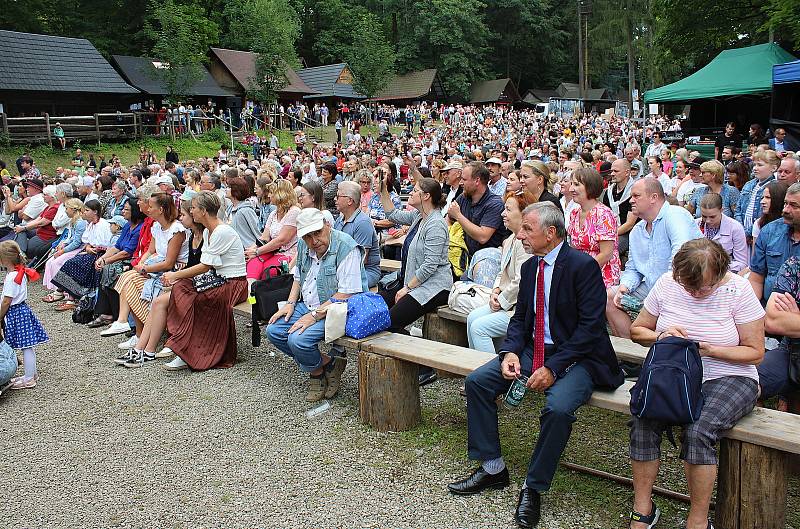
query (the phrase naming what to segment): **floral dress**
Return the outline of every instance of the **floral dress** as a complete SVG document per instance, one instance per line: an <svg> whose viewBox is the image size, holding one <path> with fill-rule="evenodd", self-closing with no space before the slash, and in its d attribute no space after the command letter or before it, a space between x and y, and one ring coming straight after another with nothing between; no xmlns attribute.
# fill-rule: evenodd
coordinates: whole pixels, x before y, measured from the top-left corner
<svg viewBox="0 0 800 529"><path fill-rule="evenodd" d="M573 248L587 253L593 257L599 256L600 250L599 242L604 241L614 241L614 248L611 258L601 269L605 287L616 285L619 281L621 270L617 237L618 221L611 209L603 204L598 203L589 211L582 227L580 221L581 208L576 208L571 212L567 228L570 239L570 244Z"/></svg>

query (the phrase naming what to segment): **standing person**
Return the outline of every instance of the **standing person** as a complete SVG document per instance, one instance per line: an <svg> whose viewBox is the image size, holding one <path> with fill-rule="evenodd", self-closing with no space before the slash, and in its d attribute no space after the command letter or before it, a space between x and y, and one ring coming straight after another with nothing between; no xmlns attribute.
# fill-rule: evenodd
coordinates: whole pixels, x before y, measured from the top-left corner
<svg viewBox="0 0 800 529"><path fill-rule="evenodd" d="M3 283L2 303L0 303L0 319L5 325L3 332L4 339L13 350L22 350L24 362L24 375L13 379L11 389L29 389L35 387L38 379L35 347L49 341L47 334L38 319L27 304L27 290L28 282L37 280L40 276L35 270L25 267L24 258L17 243L11 240L0 242L0 263L8 272Z"/></svg>
<svg viewBox="0 0 800 529"><path fill-rule="evenodd" d="M602 202L611 209L617 219L618 224L617 233L617 243L620 256L627 255L629 246L629 236L638 219L631 211L630 196L634 181L630 176L630 163L624 158L613 161L611 165L611 175L612 181L602 195Z"/></svg>
<svg viewBox="0 0 800 529"><path fill-rule="evenodd" d="M753 157L753 173L755 177L743 185L734 216L737 221L743 225L745 233L748 239L748 245L752 246L752 235L753 225L760 215L762 195L767 186L776 179L775 173L780 165L780 160L774 151L761 151L755 153Z"/></svg>
<svg viewBox="0 0 800 529"><path fill-rule="evenodd" d="M570 189L574 200L581 207L572 211L568 220L567 231L571 246L592 256L600 265L605 288L618 284L621 266L617 241L617 218L609 207L599 202L598 198L603 190L603 180L598 172L591 168L580 168L573 172Z"/></svg>
<svg viewBox="0 0 800 529"><path fill-rule="evenodd" d="M493 286L489 304L474 310L468 315L466 323L469 348L496 354L494 339L505 336L517 301L521 276L521 267L531 256L517 237L522 224L522 213L526 207L535 202L533 195L526 191L519 193L508 191L506 196L503 218L505 226L512 234L502 244L501 265L500 272Z"/></svg>
<svg viewBox="0 0 800 529"><path fill-rule="evenodd" d="M596 388L613 389L619 387L624 380L608 335L603 310L605 299L600 269L595 259L564 244L566 233L563 215L552 203L536 203L524 209L522 226L517 236L533 257L522 265L518 302L498 357L472 372L466 379L469 457L481 463L471 475L448 485L450 493L461 495L476 494L490 488L501 488L509 485L509 475L501 453L495 399L509 388L513 381L522 377L528 389L546 394L546 400L540 416L540 433L528 467L526 480L518 498L515 519L519 527L532 528L540 522L541 495L549 489L563 451L570 437L576 410L587 402Z"/></svg>
<svg viewBox="0 0 800 529"><path fill-rule="evenodd" d="M638 179L633 185L630 200L632 213L640 219L630 233L628 259L624 271L620 274L620 286L607 288L608 300L606 311L607 319L613 335L625 338L630 338L631 319L622 304L622 296L626 294L641 302L659 278L670 269L673 257L686 241L704 237L692 217L686 210L678 206L672 206L667 202L661 185L657 180L650 178Z"/></svg>
<svg viewBox="0 0 800 529"><path fill-rule="evenodd" d="M167 318L167 330L170 336L165 345L177 355L172 362L165 364L165 369L174 370L189 368L196 370L232 367L236 360L236 332L232 306L244 302L247 297L247 287L245 261L243 246L235 230L219 221L217 210L222 205L219 199L213 192L202 192L192 200L191 214L194 222L204 226L202 252L199 264L174 272L167 272L161 277L165 287L173 286L168 312L173 317ZM213 270L216 275L225 278L225 283L201 293L196 290L190 279Z"/></svg>
<svg viewBox="0 0 800 529"><path fill-rule="evenodd" d="M342 119L341 117L337 117L337 119L334 125L337 137L337 144L341 144L342 140Z"/></svg>
<svg viewBox="0 0 800 529"><path fill-rule="evenodd" d="M732 121L726 124L724 132L717 137L715 143L715 152L714 156L716 160L721 160L723 148L728 145L741 148L742 144L742 136L736 132L736 123Z"/></svg>

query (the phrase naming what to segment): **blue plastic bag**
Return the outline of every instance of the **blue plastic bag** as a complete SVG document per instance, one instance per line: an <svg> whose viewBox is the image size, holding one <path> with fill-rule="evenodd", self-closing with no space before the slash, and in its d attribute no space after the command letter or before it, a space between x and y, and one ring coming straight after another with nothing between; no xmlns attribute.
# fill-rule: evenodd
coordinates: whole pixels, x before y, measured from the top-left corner
<svg viewBox="0 0 800 529"><path fill-rule="evenodd" d="M346 335L356 339L361 339L387 329L392 325L387 304L379 294L368 292L355 295L347 299L348 306L345 330Z"/></svg>

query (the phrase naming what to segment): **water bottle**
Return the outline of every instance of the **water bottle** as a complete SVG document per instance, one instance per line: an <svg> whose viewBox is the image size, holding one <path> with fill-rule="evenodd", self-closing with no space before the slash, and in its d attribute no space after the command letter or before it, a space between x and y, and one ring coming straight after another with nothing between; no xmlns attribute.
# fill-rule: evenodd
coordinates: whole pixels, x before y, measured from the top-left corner
<svg viewBox="0 0 800 529"><path fill-rule="evenodd" d="M529 378L520 375L513 381L504 398L505 406L511 409L517 408L525 396L527 389L526 385Z"/></svg>
<svg viewBox="0 0 800 529"><path fill-rule="evenodd" d="M280 267L282 275L283 274L288 274L289 272L289 263L286 261L282 261Z"/></svg>

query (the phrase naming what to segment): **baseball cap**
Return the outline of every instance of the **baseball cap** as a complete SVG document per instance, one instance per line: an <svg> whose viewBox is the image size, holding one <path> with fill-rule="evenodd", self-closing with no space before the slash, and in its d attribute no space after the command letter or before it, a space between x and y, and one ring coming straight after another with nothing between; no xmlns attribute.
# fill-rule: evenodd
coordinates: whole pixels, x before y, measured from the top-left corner
<svg viewBox="0 0 800 529"><path fill-rule="evenodd" d="M452 169L463 169L463 164L461 160L457 159L452 159L440 170L443 171L448 171Z"/></svg>
<svg viewBox="0 0 800 529"><path fill-rule="evenodd" d="M153 185L167 184L172 187L174 187L174 185L173 181L171 177L167 175L163 175L156 177L153 181Z"/></svg>
<svg viewBox="0 0 800 529"><path fill-rule="evenodd" d="M324 217L321 211L315 208L307 208L301 210L296 219L297 232L297 236L302 238L304 236L308 234L322 229L324 225Z"/></svg>
<svg viewBox="0 0 800 529"><path fill-rule="evenodd" d="M128 221L121 215L114 215L110 221L112 224L116 224L122 228L124 228L128 223Z"/></svg>
<svg viewBox="0 0 800 529"><path fill-rule="evenodd" d="M489 164L493 164L502 165L502 163L503 163L501 159L497 157L491 157L484 163Z"/></svg>

